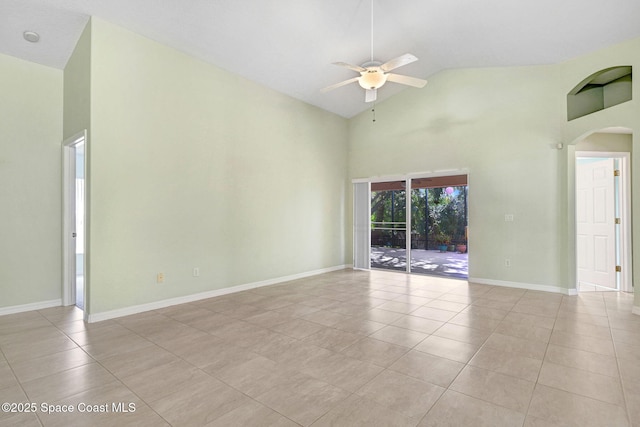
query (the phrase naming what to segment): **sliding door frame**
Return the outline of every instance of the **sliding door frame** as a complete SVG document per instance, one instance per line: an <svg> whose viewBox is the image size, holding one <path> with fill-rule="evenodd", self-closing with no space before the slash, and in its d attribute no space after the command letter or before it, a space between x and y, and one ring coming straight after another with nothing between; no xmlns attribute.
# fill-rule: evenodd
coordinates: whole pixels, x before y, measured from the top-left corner
<svg viewBox="0 0 640 427"><path fill-rule="evenodd" d="M354 268L365 269L361 267L356 267L356 259L365 255L358 252L358 247L356 241L364 241L364 236L357 234L358 232L362 233L366 231L369 244L367 250L367 257L369 260L367 269L371 269L370 261L371 241L371 225L368 220L368 227L356 229L355 216L359 209L364 209L364 206L356 206L355 189L355 184L368 183L369 191L368 202L368 206L369 217L371 214L371 184L375 183L399 181L405 181L406 201L406 226L405 239L406 267L405 272L411 275L411 231L412 209L411 202L412 180L423 178L443 177L461 175L467 175L467 187L469 184L469 171L466 169L456 169L430 172L412 173L401 175L378 176L369 178L360 178L352 179L354 191L353 203L354 221L353 227L354 235L353 250ZM468 192L467 194L467 204L468 202Z"/></svg>

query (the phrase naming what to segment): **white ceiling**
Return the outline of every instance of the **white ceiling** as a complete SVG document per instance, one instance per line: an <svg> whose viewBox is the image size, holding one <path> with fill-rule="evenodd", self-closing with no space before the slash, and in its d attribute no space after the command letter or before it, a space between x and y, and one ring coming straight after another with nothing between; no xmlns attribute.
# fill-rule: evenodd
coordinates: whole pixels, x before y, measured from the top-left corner
<svg viewBox="0 0 640 427"><path fill-rule="evenodd" d="M93 15L180 50L278 91L345 117L351 117L369 108L364 102L364 90L354 84L321 94L321 88L358 75L354 71L330 65L339 60L358 65L370 60L371 0L0 0L0 52L59 69L64 67L89 16ZM508 66L557 63L640 35L640 0L374 0L374 59L383 62L408 52L416 55L420 61L398 69L394 72L428 79L430 75L446 68ZM421 90L388 83L377 92L379 102L402 90ZM42 38L38 44L26 43L21 34L26 30L38 32Z"/></svg>

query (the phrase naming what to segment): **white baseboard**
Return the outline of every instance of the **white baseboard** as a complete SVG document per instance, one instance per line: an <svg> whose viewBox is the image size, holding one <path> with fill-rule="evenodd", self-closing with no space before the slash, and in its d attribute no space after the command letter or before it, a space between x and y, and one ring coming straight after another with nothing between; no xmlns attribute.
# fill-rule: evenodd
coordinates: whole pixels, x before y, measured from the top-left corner
<svg viewBox="0 0 640 427"><path fill-rule="evenodd" d="M571 289L556 286L535 284L517 282L496 280L492 279L475 278L469 277L468 280L470 283L474 283L498 286L515 288L531 290L565 294L566 295L577 295L577 292L575 288Z"/></svg>
<svg viewBox="0 0 640 427"><path fill-rule="evenodd" d="M43 309L61 306L63 301L60 299L56 299L54 300L44 301L13 306L5 307L0 307L0 316L5 315L12 314Z"/></svg>
<svg viewBox="0 0 640 427"><path fill-rule="evenodd" d="M640 306L634 305L632 308L632 314L639 315L640 315Z"/></svg>
<svg viewBox="0 0 640 427"><path fill-rule="evenodd" d="M194 294L133 306L88 315L87 322L92 323L117 318L172 306L239 292L248 290L277 284L331 272L346 269L348 265L341 265L302 273L245 284Z"/></svg>

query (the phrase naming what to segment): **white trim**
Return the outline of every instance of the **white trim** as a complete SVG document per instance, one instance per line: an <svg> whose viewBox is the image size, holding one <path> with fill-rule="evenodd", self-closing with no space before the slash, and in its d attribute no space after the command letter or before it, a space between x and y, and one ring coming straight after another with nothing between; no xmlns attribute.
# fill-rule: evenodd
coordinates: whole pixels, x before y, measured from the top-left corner
<svg viewBox="0 0 640 427"><path fill-rule="evenodd" d="M62 145L63 153L63 233L62 237L63 249L63 275L61 304L65 306L75 305L75 280L72 280L72 274L75 275L76 265L75 248L70 245L69 237L74 227L75 217L74 200L69 199L75 192L75 160L73 147L82 141L85 148L84 175L86 184L88 180L87 168L88 156L88 144L87 131L86 129L64 140ZM88 271L87 264L89 247L88 220L88 202L89 186L85 184L85 222L84 226L85 246L85 253L83 258L84 286L84 310L86 315L88 303L87 304Z"/></svg>
<svg viewBox="0 0 640 427"><path fill-rule="evenodd" d="M364 183L371 182L370 179L366 178L356 178L352 179L352 184L360 183Z"/></svg>
<svg viewBox="0 0 640 427"><path fill-rule="evenodd" d="M635 304L632 308L632 314L639 315L640 315L640 306L635 306Z"/></svg>
<svg viewBox="0 0 640 427"><path fill-rule="evenodd" d="M575 154L576 158L580 157L583 158L624 158L629 156L629 152L615 152L593 151L576 151Z"/></svg>
<svg viewBox="0 0 640 427"><path fill-rule="evenodd" d="M621 228L620 233L622 237L621 248L621 263L622 267L621 280L621 290L627 292L634 292L633 281L632 228L631 193L631 169L630 152L625 152L620 163L621 175L619 190L622 194L620 198Z"/></svg>
<svg viewBox="0 0 640 427"><path fill-rule="evenodd" d="M564 294L565 295L577 295L577 292L575 288L565 288L557 286L536 284L516 282L496 280L492 279L474 278L468 277L468 283L475 283L489 285L522 289Z"/></svg>
<svg viewBox="0 0 640 427"><path fill-rule="evenodd" d="M348 268L348 265L341 265L332 267L266 280L208 291L144 304L126 307L119 309L102 312L88 315L87 323L92 323L121 317L164 308L172 306L230 294L281 283L345 269Z"/></svg>
<svg viewBox="0 0 640 427"><path fill-rule="evenodd" d="M52 300L44 301L13 306L3 307L0 308L0 316L19 313L30 311L38 310L55 307L59 307L62 303L61 299Z"/></svg>
<svg viewBox="0 0 640 427"><path fill-rule="evenodd" d="M353 178L351 183L360 183L369 182L373 183L380 182L404 181L410 178L410 179L451 176L462 175L469 175L469 169L465 168L460 169L453 169L419 172L415 172L404 174L393 175L375 176L367 178Z"/></svg>

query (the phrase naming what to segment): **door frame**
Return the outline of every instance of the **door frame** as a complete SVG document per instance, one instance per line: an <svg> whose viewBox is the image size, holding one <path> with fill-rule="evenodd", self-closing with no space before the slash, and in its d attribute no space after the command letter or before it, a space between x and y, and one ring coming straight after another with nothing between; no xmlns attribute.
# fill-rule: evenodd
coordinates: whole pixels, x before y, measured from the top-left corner
<svg viewBox="0 0 640 427"><path fill-rule="evenodd" d="M619 209L621 214L620 235L620 239L619 246L622 271L620 275L620 285L618 291L629 292L633 292L632 234L631 197L631 178L630 167L631 153L627 152L581 151L576 150L573 158L574 168L574 207L577 194L577 187L575 184L577 177L577 161L578 157L587 158L611 158L619 160L620 178L619 182L618 195L620 203ZM576 281L575 285L577 290L577 212L575 208L573 217L574 225L574 243L576 250L574 254L575 277Z"/></svg>
<svg viewBox="0 0 640 427"><path fill-rule="evenodd" d="M84 130L63 141L63 233L62 237L63 247L63 275L62 298L63 306L75 305L76 291L75 287L76 261L75 246L72 242L71 234L75 227L75 182L76 176L75 169L76 163L74 146L81 142L84 142L85 150L84 175L85 179L85 219L84 223L85 253L83 258L84 290L84 303L85 321L87 317L88 299L88 275L87 260L89 238L88 233L88 196L89 190L87 169L88 147L87 131Z"/></svg>
<svg viewBox="0 0 640 427"><path fill-rule="evenodd" d="M407 187L411 192L411 183L412 179L443 177L461 175L467 175L467 186L470 186L471 177L468 169L464 168L429 172L422 172L393 175L378 176L367 178L356 178L352 179L352 184L363 183L369 183L369 208L368 210L370 218L371 206L370 202L371 196L371 183L389 182L396 181L405 181ZM410 193L406 198L406 212L407 230L405 239L406 243L406 266L405 273L412 274L411 269L411 248L410 229L412 220L411 215L412 207ZM368 221L367 231L369 238L368 252L367 256L370 260L371 243L370 241L371 229L371 223ZM354 253L354 261L359 254L356 254L356 233L355 224L352 224L354 235L353 249ZM354 214L357 210L356 206L352 206ZM467 191L467 204L469 200L469 194ZM467 223L468 229L472 226ZM399 270L393 270L397 272L402 272ZM371 269L370 262L368 269Z"/></svg>

